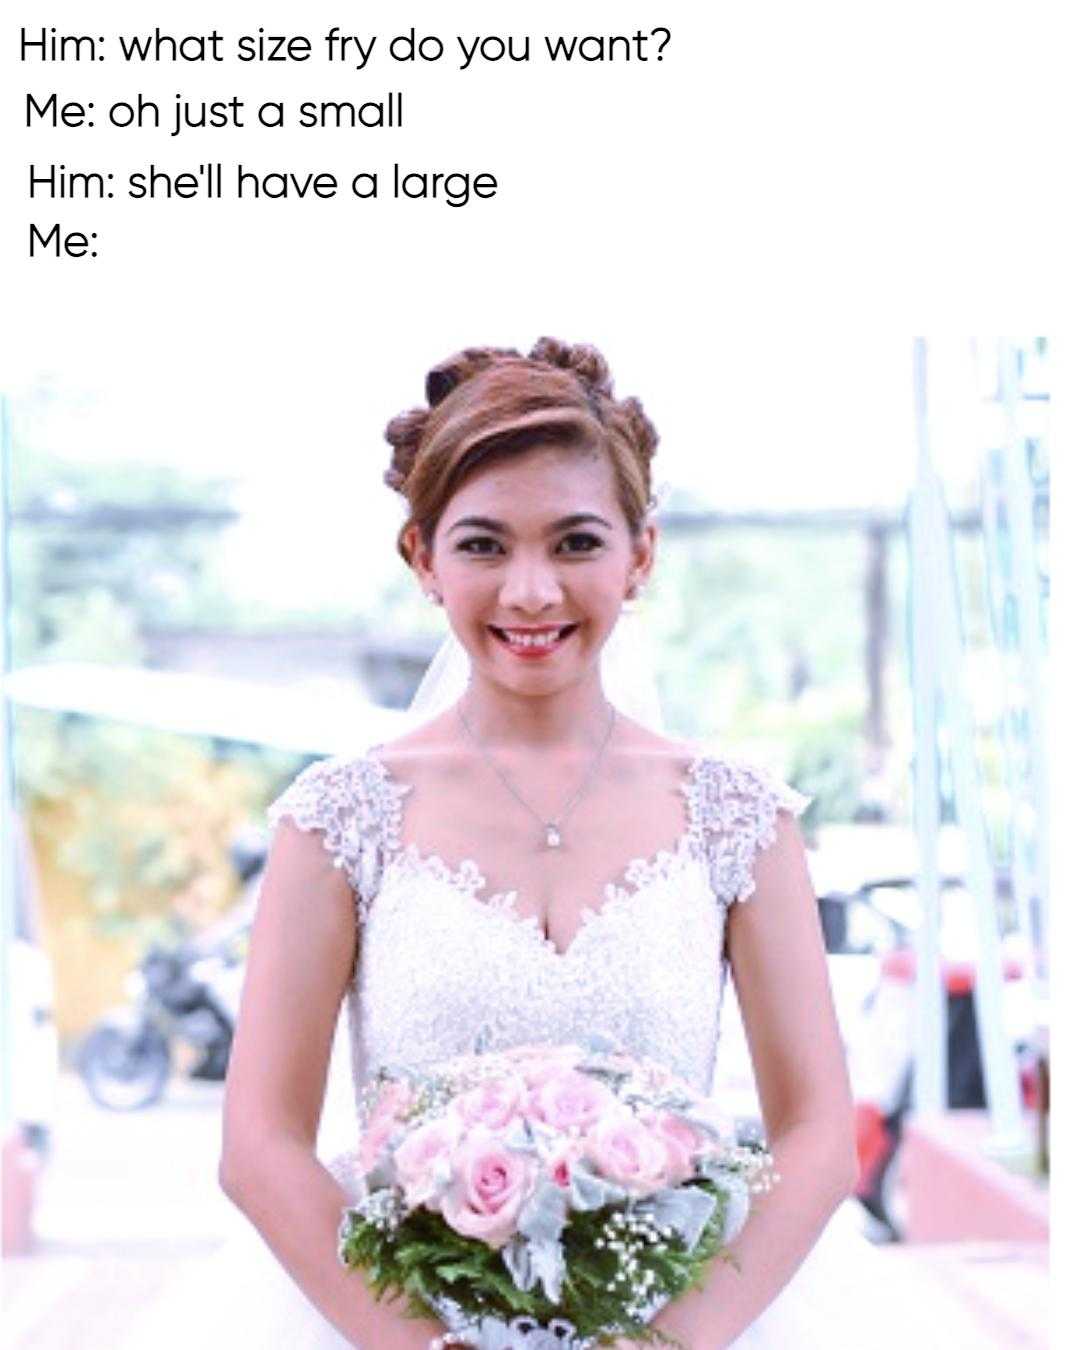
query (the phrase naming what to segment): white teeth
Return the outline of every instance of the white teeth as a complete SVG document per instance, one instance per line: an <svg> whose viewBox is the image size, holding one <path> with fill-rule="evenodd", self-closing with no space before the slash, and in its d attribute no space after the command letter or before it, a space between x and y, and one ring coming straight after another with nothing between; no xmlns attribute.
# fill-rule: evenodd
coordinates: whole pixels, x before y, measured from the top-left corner
<svg viewBox="0 0 1080 1350"><path fill-rule="evenodd" d="M554 645L559 639L560 630L553 630L541 635L521 635L502 630L506 638L512 645L522 647L549 647Z"/></svg>

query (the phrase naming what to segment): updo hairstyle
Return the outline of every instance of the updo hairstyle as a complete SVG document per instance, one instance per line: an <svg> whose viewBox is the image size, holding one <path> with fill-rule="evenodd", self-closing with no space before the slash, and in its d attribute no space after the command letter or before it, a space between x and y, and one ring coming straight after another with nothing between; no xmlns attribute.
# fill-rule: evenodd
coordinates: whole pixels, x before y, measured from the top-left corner
<svg viewBox="0 0 1080 1350"><path fill-rule="evenodd" d="M417 525L425 548L430 551L439 519L449 500L473 470L544 444L607 453L613 466L618 498L633 538L639 535L648 512L655 504L650 485L650 463L659 439L637 398L615 399L608 363L595 347L542 337L525 356L511 348L469 347L430 369L425 386L427 404L396 416L386 427L385 436L392 448L392 460L383 480L406 498L410 512L397 537L398 554L412 564L403 536L410 525Z"/></svg>

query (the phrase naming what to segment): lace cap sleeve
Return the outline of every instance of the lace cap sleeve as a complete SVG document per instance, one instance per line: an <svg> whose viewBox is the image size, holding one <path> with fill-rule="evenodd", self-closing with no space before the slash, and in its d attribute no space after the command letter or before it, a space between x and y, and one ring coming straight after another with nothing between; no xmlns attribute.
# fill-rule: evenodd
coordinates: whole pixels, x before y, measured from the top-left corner
<svg viewBox="0 0 1080 1350"><path fill-rule="evenodd" d="M407 789L391 782L374 756L366 755L359 758L334 757L309 764L267 808L267 820L272 831L284 816L290 818L301 829L318 831L335 865L343 870L357 896L358 914L363 920L378 889L383 859L398 846L401 811L400 798Z"/></svg>
<svg viewBox="0 0 1080 1350"><path fill-rule="evenodd" d="M690 799L694 829L706 854L713 889L723 905L748 900L756 889L752 871L757 853L776 841L776 813L783 808L798 817L813 800L753 763L705 757L696 766Z"/></svg>

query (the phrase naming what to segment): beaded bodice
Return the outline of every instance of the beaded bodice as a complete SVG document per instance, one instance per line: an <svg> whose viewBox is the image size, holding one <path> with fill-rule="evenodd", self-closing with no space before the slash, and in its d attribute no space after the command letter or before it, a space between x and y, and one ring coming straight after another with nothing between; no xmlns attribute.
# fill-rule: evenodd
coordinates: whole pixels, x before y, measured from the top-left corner
<svg viewBox="0 0 1080 1350"><path fill-rule="evenodd" d="M355 893L360 953L347 995L355 1091L383 1064L421 1065L482 1047L496 1049L527 1042L576 1040L591 1031L602 1031L633 1053L660 1059L703 1091L711 1087L727 968L723 948L728 907L752 896L755 853L773 842L778 809L800 813L810 800L751 764L701 755L690 761L680 788L685 800L685 827L674 846L628 862L621 880L607 885L601 905L583 909L579 928L563 951L543 933L536 919L515 912L513 889L481 899L487 880L472 858L455 867L401 840L402 799L413 788L396 780L375 753L321 760L305 768L268 809L271 826L287 815L301 828L317 831Z"/></svg>

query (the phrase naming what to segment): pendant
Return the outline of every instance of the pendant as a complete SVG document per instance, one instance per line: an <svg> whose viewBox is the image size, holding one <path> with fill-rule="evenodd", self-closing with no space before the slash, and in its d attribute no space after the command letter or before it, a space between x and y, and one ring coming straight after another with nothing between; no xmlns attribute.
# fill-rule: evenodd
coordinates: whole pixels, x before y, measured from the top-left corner
<svg viewBox="0 0 1080 1350"><path fill-rule="evenodd" d="M545 834L546 844L552 848L561 846L561 835L557 827L554 823L549 823L546 827Z"/></svg>

